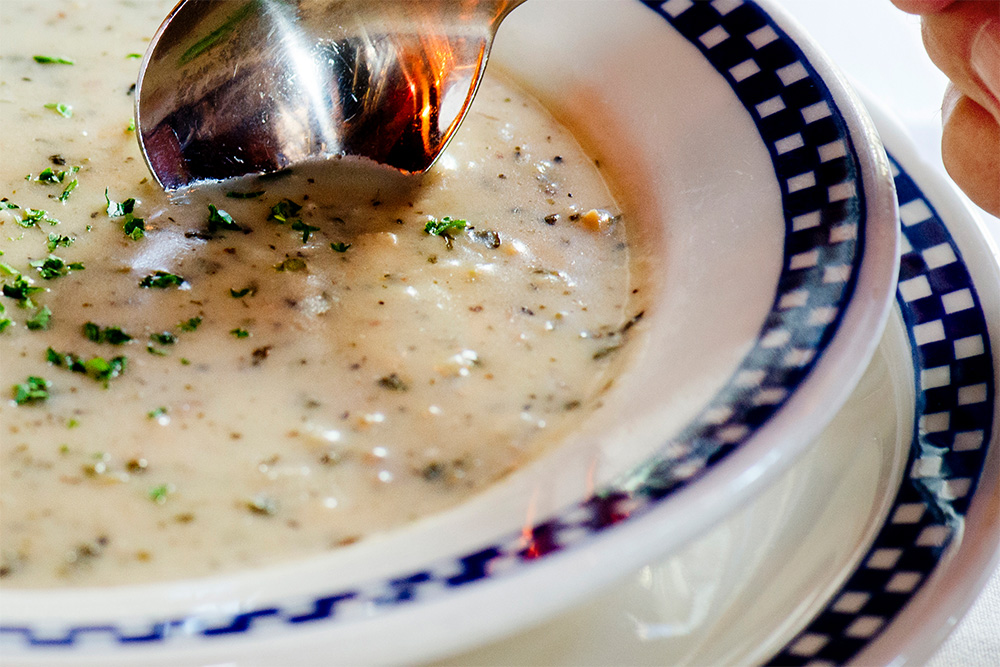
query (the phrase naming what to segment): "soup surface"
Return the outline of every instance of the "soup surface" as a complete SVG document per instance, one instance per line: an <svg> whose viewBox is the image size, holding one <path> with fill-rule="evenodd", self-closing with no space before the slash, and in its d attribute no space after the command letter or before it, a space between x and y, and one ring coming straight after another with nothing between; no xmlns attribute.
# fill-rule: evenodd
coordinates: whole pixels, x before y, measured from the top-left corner
<svg viewBox="0 0 1000 667"><path fill-rule="evenodd" d="M272 563L336 548L457 504L540 454L595 409L622 365L627 332L641 313L624 225L596 164L563 126L509 82L488 77L462 130L434 169L423 177L405 179L365 169L320 165L271 178L227 183L169 198L154 185L139 154L131 121L138 56L173 1L52 0L44 3L6 0L0 53L0 242L3 286L0 345L0 585L14 587L121 584L200 575Z"/></svg>

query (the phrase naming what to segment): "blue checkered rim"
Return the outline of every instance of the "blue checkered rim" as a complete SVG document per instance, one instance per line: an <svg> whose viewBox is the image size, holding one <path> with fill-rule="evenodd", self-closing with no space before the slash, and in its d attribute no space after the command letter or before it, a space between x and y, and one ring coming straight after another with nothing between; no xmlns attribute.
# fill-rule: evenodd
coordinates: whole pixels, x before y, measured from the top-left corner
<svg viewBox="0 0 1000 667"><path fill-rule="evenodd" d="M471 553L434 562L422 570L399 577L307 599L290 600L222 618L183 617L151 622L137 631L113 623L55 629L0 625L0 638L12 639L31 647L67 647L96 635L124 645L162 642L177 636L197 637L234 636L252 631L260 619L293 625L371 615L372 608L396 606L513 571L525 563L583 543L624 520L642 513L700 476L746 442L755 431L773 416L808 376L839 327L856 282L862 255L866 217L859 161L846 126L826 85L796 44L754 3L742 0L652 2L640 0L700 50L704 58L717 69L746 108L770 154L780 188L785 216L784 261L773 305L752 350L713 401L678 437L666 444L653 459L601 491L532 528L527 539L522 531L499 537L496 543Z"/></svg>
<svg viewBox="0 0 1000 667"><path fill-rule="evenodd" d="M914 430L905 476L884 525L858 566L828 604L770 663L775 665L842 664L852 659L881 633L919 591L944 556L955 535L959 534L982 472L993 426L995 395L991 347L986 323L976 290L945 225L910 177L893 161L904 240L897 301L909 334L915 372L916 402Z"/></svg>

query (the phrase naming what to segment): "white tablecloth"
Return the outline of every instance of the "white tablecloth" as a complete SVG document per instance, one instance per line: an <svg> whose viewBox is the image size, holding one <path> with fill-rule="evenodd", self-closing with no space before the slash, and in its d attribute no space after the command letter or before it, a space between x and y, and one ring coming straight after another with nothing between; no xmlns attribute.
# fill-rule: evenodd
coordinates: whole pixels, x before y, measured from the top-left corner
<svg viewBox="0 0 1000 667"><path fill-rule="evenodd" d="M940 167L940 100L947 81L929 60L922 46L918 18L901 13L887 0L779 0L784 7L806 30L859 87L902 121L927 162ZM997 569L971 609L929 663L930 667L1000 667L1000 569ZM994 238L1000 243L1000 220L981 212L982 216Z"/></svg>

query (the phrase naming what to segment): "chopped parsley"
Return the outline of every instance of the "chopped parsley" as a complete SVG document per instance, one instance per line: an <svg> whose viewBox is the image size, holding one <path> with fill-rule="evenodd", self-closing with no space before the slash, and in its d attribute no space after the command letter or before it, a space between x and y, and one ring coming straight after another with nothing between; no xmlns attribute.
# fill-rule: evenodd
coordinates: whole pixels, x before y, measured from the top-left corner
<svg viewBox="0 0 1000 667"><path fill-rule="evenodd" d="M77 187L79 183L77 179L73 179L70 183L67 184L63 191L58 198L59 202L64 202L68 199L70 195Z"/></svg>
<svg viewBox="0 0 1000 667"><path fill-rule="evenodd" d="M171 345L177 342L177 337L173 334L169 332L161 332L159 333L154 333L150 334L150 340L155 343L162 345Z"/></svg>
<svg viewBox="0 0 1000 667"><path fill-rule="evenodd" d="M83 264L79 262L67 262L58 256L50 255L42 260L36 260L28 263L37 270L42 278L46 280L50 280L67 275L70 271L84 270L85 268Z"/></svg>
<svg viewBox="0 0 1000 667"><path fill-rule="evenodd" d="M333 250L339 253L345 253L352 245L348 243L339 242L331 243L330 246Z"/></svg>
<svg viewBox="0 0 1000 667"><path fill-rule="evenodd" d="M63 170L54 170L50 167L46 168L35 177L33 181L54 184L64 182L66 178L71 176L79 171L80 167L74 166L69 169Z"/></svg>
<svg viewBox="0 0 1000 667"><path fill-rule="evenodd" d="M208 204L209 213L208 224L210 233L219 230L232 230L239 231L243 229L234 220L230 214L223 210L221 210L212 204Z"/></svg>
<svg viewBox="0 0 1000 667"><path fill-rule="evenodd" d="M111 379L119 376L127 368L127 358L123 356L114 357L110 360L97 356L85 361L77 355L72 353L58 353L50 347L46 352L46 359L51 364L78 373L84 374L101 383L107 388Z"/></svg>
<svg viewBox="0 0 1000 667"><path fill-rule="evenodd" d="M256 294L256 288L253 286L248 286L248 287L238 290L230 288L230 295L234 298L241 298L245 296L252 296Z"/></svg>
<svg viewBox="0 0 1000 667"><path fill-rule="evenodd" d="M125 56L126 59L140 59L142 58L142 54L138 53L130 53Z"/></svg>
<svg viewBox="0 0 1000 667"><path fill-rule="evenodd" d="M24 383L14 385L12 393L14 402L19 405L43 401L49 398L49 390L52 384L43 378L35 376L28 376Z"/></svg>
<svg viewBox="0 0 1000 667"><path fill-rule="evenodd" d="M248 338L250 334L247 330L240 328L236 328L228 332L238 339Z"/></svg>
<svg viewBox="0 0 1000 667"><path fill-rule="evenodd" d="M296 231L302 231L303 235L302 240L303 243L307 243L311 234L316 231L319 231L320 228L315 226L310 225L304 222L300 218L291 223L291 228Z"/></svg>
<svg viewBox="0 0 1000 667"><path fill-rule="evenodd" d="M18 301L20 306L26 308L31 308L35 305L30 298L30 295L42 290L44 288L32 285L31 281L18 273L12 284L4 284L0 290L3 295Z"/></svg>
<svg viewBox="0 0 1000 667"><path fill-rule="evenodd" d="M29 208L23 210L21 219L17 221L20 226L26 228L37 226L40 221L46 221L53 225L59 224L59 221L50 217L47 211Z"/></svg>
<svg viewBox="0 0 1000 667"><path fill-rule="evenodd" d="M136 128L136 123L134 118L131 118L126 126L125 132L135 132Z"/></svg>
<svg viewBox="0 0 1000 667"><path fill-rule="evenodd" d="M138 202L135 198L129 198L122 202L117 202L110 199L109 190L105 189L105 195L107 206L107 215L111 218L115 218L124 217L123 226L124 234L134 240L138 240L144 237L145 233L145 223L143 218L136 217L133 210Z"/></svg>
<svg viewBox="0 0 1000 667"><path fill-rule="evenodd" d="M88 339L97 343L106 343L114 345L122 345L132 340L132 337L117 326L101 327L93 322L86 322L82 328L83 335Z"/></svg>
<svg viewBox="0 0 1000 667"><path fill-rule="evenodd" d="M429 234L441 237L445 239L447 248L451 250L453 243L454 235L462 232L467 228L468 224L466 220L456 220L446 216L439 220L431 219L425 224L424 231Z"/></svg>
<svg viewBox="0 0 1000 667"><path fill-rule="evenodd" d="M177 327L183 331L188 332L194 331L199 327L202 322L202 318L197 316L189 319L178 324Z"/></svg>
<svg viewBox="0 0 1000 667"><path fill-rule="evenodd" d="M4 305L0 302L0 334L9 327L9 326L13 324L12 320L6 317L2 317L5 311Z"/></svg>
<svg viewBox="0 0 1000 667"><path fill-rule="evenodd" d="M185 283L184 278L178 275L162 271L157 271L146 276L139 282L139 286L145 288L153 288L164 289L173 286L180 286Z"/></svg>
<svg viewBox="0 0 1000 667"><path fill-rule="evenodd" d="M58 57L43 55L32 56L36 63L43 64L53 64L74 65L75 61L74 60L62 57Z"/></svg>
<svg viewBox="0 0 1000 667"><path fill-rule="evenodd" d="M47 245L47 249L51 252L55 250L58 246L67 247L69 246L76 240L72 237L63 235L59 235L51 232L48 236Z"/></svg>
<svg viewBox="0 0 1000 667"><path fill-rule="evenodd" d="M449 237L456 233L460 233L465 230L468 224L466 220L455 220L447 216L439 220L430 220L425 224L424 231L428 234L445 237Z"/></svg>
<svg viewBox="0 0 1000 667"><path fill-rule="evenodd" d="M114 218L123 216L129 213L132 213L137 202L136 198L130 198L120 203L110 199L109 191L106 187L105 194L107 205L106 211L108 216Z"/></svg>
<svg viewBox="0 0 1000 667"><path fill-rule="evenodd" d="M57 113L65 118L71 118L73 114L72 106L64 103L48 103L43 106L47 109L53 110Z"/></svg>
<svg viewBox="0 0 1000 667"><path fill-rule="evenodd" d="M284 199L272 207L268 220L274 220L282 224L294 217L301 211L302 206L289 199Z"/></svg>
<svg viewBox="0 0 1000 667"><path fill-rule="evenodd" d="M50 320L52 313L48 306L43 306L30 318L24 323L29 330L46 330L49 328Z"/></svg>
<svg viewBox="0 0 1000 667"><path fill-rule="evenodd" d="M154 502L158 504L164 504L166 501L169 494L173 493L176 490L173 484L162 484L152 488L148 492L148 497Z"/></svg>
<svg viewBox="0 0 1000 667"><path fill-rule="evenodd" d="M162 406L153 409L146 414L149 419L156 419L167 414L168 411L166 407Z"/></svg>

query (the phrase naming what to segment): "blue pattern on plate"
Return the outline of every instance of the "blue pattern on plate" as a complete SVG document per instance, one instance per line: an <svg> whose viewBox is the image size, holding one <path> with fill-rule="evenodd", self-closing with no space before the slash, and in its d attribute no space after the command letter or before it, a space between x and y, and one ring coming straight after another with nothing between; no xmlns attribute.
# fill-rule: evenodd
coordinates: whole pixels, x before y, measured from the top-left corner
<svg viewBox="0 0 1000 667"><path fill-rule="evenodd" d="M530 529L528 536L520 531L499 537L497 542L472 553L431 563L423 570L318 597L283 601L237 614L158 619L143 624L78 626L0 626L0 638L36 647L69 646L96 641L129 644L245 634L265 626L297 625L332 619L343 620L369 617L378 607L393 607L518 570L527 562L583 544L619 522L642 513L701 475L747 441L788 399L812 370L839 326L856 281L866 221L859 164L846 127L826 86L796 45L757 5L741 0L643 2L672 25L723 75L748 111L770 153L781 191L786 220L784 263L773 305L753 350L709 407L675 440L666 444L655 458L610 487Z"/></svg>
<svg viewBox="0 0 1000 667"><path fill-rule="evenodd" d="M992 355L986 323L976 290L944 223L910 177L893 162L904 240L897 301L908 331L914 359L916 398L914 434L904 479L884 525L861 562L824 610L771 660L771 665L843 664L850 661L888 626L937 567L955 536L960 535L969 504L981 475L993 425L995 394Z"/></svg>
<svg viewBox="0 0 1000 667"><path fill-rule="evenodd" d="M860 168L846 125L822 80L800 50L757 5L741 0L716 0L708 2L644 0L701 52L727 81L756 124L761 139L769 151L782 196L786 227L783 265L773 305L757 341L731 379L695 421L649 463L628 475L621 485L631 491L659 498L689 483L748 440L781 407L810 372L835 333L854 288L863 252L865 213Z"/></svg>

